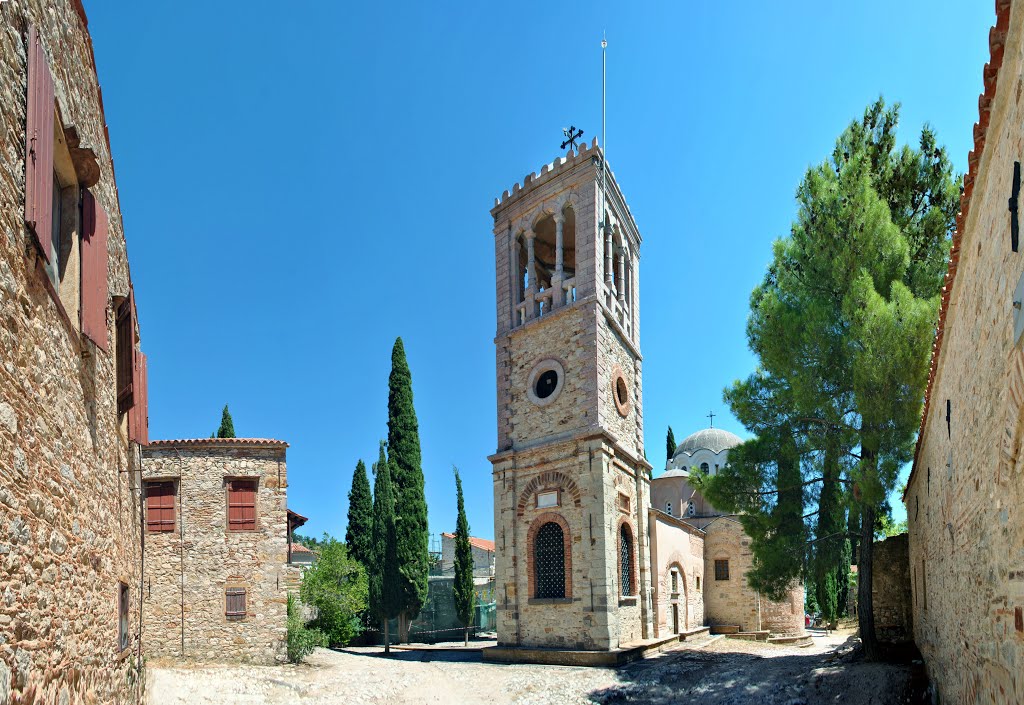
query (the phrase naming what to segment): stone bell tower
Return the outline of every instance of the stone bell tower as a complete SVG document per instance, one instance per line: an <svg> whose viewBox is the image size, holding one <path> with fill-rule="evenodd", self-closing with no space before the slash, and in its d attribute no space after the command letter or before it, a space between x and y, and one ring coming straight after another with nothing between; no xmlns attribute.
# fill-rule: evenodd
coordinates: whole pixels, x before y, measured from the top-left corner
<svg viewBox="0 0 1024 705"><path fill-rule="evenodd" d="M496 342L498 447L492 456L495 510L497 627L499 645L609 651L651 635L648 516L651 465L644 459L638 277L640 233L609 169L602 188L603 153L595 141L541 168L494 202L497 320Z"/></svg>

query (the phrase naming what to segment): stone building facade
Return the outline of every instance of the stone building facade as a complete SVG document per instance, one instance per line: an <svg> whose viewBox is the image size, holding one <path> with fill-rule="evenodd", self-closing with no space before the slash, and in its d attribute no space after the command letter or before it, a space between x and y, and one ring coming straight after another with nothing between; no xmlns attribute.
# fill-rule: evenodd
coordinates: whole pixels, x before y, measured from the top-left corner
<svg viewBox="0 0 1024 705"><path fill-rule="evenodd" d="M147 433L145 359L142 355L126 244L101 96L85 11L78 0L9 0L0 5L0 119L4 153L0 174L0 305L2 356L0 367L0 703L139 702L145 677L140 647L141 535L138 450Z"/></svg>
<svg viewBox="0 0 1024 705"><path fill-rule="evenodd" d="M653 508L648 509L650 529L650 559L652 571L654 637L677 634L705 625L706 620L705 601L705 533L685 521Z"/></svg>
<svg viewBox="0 0 1024 705"><path fill-rule="evenodd" d="M742 442L739 437L720 428L709 428L695 432L682 441L666 464L666 471L651 482L652 510L680 517L688 524L700 530L703 537L704 585L702 598L705 623L709 625L737 627L744 632L767 631L773 634L790 636L804 633L804 585L796 581L784 600L776 602L768 599L749 586L745 576L753 568L753 555L749 539L736 516L725 515L711 504L690 482L690 469L695 467L714 474L728 463L729 450ZM664 570L659 564L654 570Z"/></svg>
<svg viewBox="0 0 1024 705"><path fill-rule="evenodd" d="M473 575L475 579L491 579L494 575L495 545L491 540L470 536L470 545L473 564ZM441 555L440 570L442 576L453 576L455 568L456 535L452 533L441 533Z"/></svg>
<svg viewBox="0 0 1024 705"><path fill-rule="evenodd" d="M1024 350L1022 346L1024 283L1024 255L1019 239L1020 166L1024 153L1024 2L997 0L995 25L989 35L991 58L983 71L985 89L979 100L979 119L974 129L975 147L970 156L940 311L924 414L912 471L904 497L908 519L914 638L924 657L931 680L942 703L1024 703L1024 453Z"/></svg>
<svg viewBox="0 0 1024 705"><path fill-rule="evenodd" d="M603 154L594 141L545 167L496 201L493 209L496 268L498 425L498 452L492 456L494 482L498 643L503 646L609 650L652 634L647 515L651 467L643 453L642 361L639 345L639 232L610 170L602 189Z"/></svg>
<svg viewBox="0 0 1024 705"><path fill-rule="evenodd" d="M872 567L872 601L877 639L889 642L913 641L912 614L911 576L909 558L909 543L908 534L900 534L876 543L873 548Z"/></svg>
<svg viewBox="0 0 1024 705"><path fill-rule="evenodd" d="M288 538L286 442L264 439L196 439L152 442L142 454L146 522L143 615L143 635L146 655L202 661L233 661L270 664L286 660L286 609L288 585L295 584L300 568L288 564Z"/></svg>

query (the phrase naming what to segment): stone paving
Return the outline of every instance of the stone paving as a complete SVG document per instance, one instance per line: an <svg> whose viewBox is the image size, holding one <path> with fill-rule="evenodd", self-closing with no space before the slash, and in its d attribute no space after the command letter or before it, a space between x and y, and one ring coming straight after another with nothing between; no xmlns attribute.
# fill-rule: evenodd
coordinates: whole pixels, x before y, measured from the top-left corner
<svg viewBox="0 0 1024 705"><path fill-rule="evenodd" d="M855 641L848 633L816 636L812 647L802 648L720 639L695 650L686 646L619 669L493 664L481 662L479 652L451 651L397 651L385 658L380 648L360 647L334 651L319 648L305 664L269 667L247 666L149 666L149 705L274 705L286 703L448 704L524 705L652 703L699 702L721 704L817 705L827 703L878 704L918 702L910 699L911 666L861 663L853 654Z"/></svg>

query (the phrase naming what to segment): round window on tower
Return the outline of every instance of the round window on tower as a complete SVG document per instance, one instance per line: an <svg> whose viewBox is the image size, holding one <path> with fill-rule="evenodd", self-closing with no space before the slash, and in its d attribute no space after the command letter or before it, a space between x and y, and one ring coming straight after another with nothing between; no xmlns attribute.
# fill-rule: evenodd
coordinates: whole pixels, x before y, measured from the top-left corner
<svg viewBox="0 0 1024 705"><path fill-rule="evenodd" d="M565 373L561 363L553 359L546 359L536 364L529 376L527 392L531 401L538 406L545 406L554 402L560 393L564 384Z"/></svg>
<svg viewBox="0 0 1024 705"><path fill-rule="evenodd" d="M614 402L617 410L621 416L626 417L630 413L631 407L631 396L628 382L621 368L616 366L612 373L612 390Z"/></svg>

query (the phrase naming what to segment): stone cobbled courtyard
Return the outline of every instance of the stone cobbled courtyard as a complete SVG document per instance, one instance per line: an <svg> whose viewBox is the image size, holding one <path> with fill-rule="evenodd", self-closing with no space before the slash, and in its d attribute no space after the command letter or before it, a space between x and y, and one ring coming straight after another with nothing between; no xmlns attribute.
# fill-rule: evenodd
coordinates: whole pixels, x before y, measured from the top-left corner
<svg viewBox="0 0 1024 705"><path fill-rule="evenodd" d="M397 651L385 658L380 648L362 647L337 650L318 649L302 666L244 667L213 666L165 667L152 663L148 672L149 705L250 705L296 703L440 704L444 703L540 705L598 703L602 705L697 702L712 704L814 705L828 703L855 705L920 702L911 696L912 666L862 663L854 655L854 640L849 633L815 636L813 646L802 648L717 639L695 648L683 646L654 658L613 669L481 663L479 651Z"/></svg>

